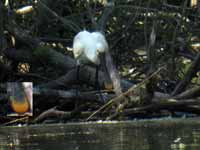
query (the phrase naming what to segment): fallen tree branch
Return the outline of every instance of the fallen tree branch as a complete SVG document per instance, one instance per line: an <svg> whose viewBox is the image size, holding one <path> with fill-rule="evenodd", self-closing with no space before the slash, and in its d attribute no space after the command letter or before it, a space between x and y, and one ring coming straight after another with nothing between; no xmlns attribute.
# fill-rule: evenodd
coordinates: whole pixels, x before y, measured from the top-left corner
<svg viewBox="0 0 200 150"><path fill-rule="evenodd" d="M52 108L47 110L34 119L34 121L32 122L36 123L41 121L45 119L45 118L52 117L57 117L58 118L64 115L65 113L65 115L69 115L69 116L72 114L67 114L63 111L59 111L55 109L57 108L55 107Z"/></svg>
<svg viewBox="0 0 200 150"><path fill-rule="evenodd" d="M191 80L195 75L198 70L198 69L200 62L200 52L199 52L196 57L194 61L192 63L190 67L186 73L183 80L181 80L177 86L175 88L171 95L172 96L174 96L178 94L182 91L184 91L190 82Z"/></svg>
<svg viewBox="0 0 200 150"><path fill-rule="evenodd" d="M74 90L67 91L61 90L46 89L42 88L34 88L33 91L34 96L45 96L49 97L64 98L66 102L67 101L72 101L72 99L77 99L85 101L88 100L86 101L97 102L102 103L101 96L99 95L99 91L93 92L89 91L91 92L82 92ZM105 100L108 100L114 96L113 94L106 94L102 93L105 91L101 91L101 94L104 95Z"/></svg>
<svg viewBox="0 0 200 150"><path fill-rule="evenodd" d="M191 113L200 114L200 97L196 99L177 100L175 99L166 99L159 102L155 103L145 106L133 108L127 108L122 111L117 113L113 110L109 112L103 112L102 114L98 114L102 117L106 117L106 116L111 113L112 115L108 116L106 120L114 119L115 118L121 115L126 116L124 117L132 116L132 117L136 115L142 114L143 117L148 116L152 116L147 113L150 112L157 112L162 110L177 111L187 112ZM95 112L88 111L78 112L73 111L69 112L61 111L57 110L56 107L52 107L54 108L49 109L42 113L37 117L34 120L35 123L40 122L46 119L54 117L55 118L66 120L69 120L73 118L77 115L80 117L78 118L85 118L89 116ZM161 115L158 116L162 116L162 113Z"/></svg>
<svg viewBox="0 0 200 150"><path fill-rule="evenodd" d="M77 73L77 69L72 69L66 74L62 76L55 80L50 81L46 83L40 85L37 87L44 88L55 88L61 86L65 87L69 87L73 84L77 83L77 79L76 75ZM81 74L80 81L81 82L86 83L93 86L95 85L95 74L94 69L88 66L83 66L85 67L81 67L79 71L79 74ZM102 73L100 73L99 77L101 80L100 79L99 83L102 88L105 82L104 74Z"/></svg>
<svg viewBox="0 0 200 150"><path fill-rule="evenodd" d="M190 105L200 105L200 98L196 98L198 99L190 99L182 100L170 99L159 101L161 102L153 103L153 104L141 107L126 109L121 113L124 113L126 115L130 115L140 112L149 112L147 111L153 112L164 109L171 110L173 108L174 111L184 107L187 108L187 107L190 108ZM183 110L186 112L190 110L188 109ZM200 114L200 110L198 113Z"/></svg>
<svg viewBox="0 0 200 150"><path fill-rule="evenodd" d="M77 116L77 115L82 118L84 118L88 117L91 113L90 111L78 112L68 112L57 110L56 107L52 107L54 108L49 109L42 113L37 117L34 119L33 123L36 123L41 122L46 119L54 117L54 118L58 118L68 120Z"/></svg>
<svg viewBox="0 0 200 150"><path fill-rule="evenodd" d="M181 99L179 100L184 99L193 98L197 96L200 96L200 86L195 86L197 87L194 87L183 92L173 97L175 99Z"/></svg>

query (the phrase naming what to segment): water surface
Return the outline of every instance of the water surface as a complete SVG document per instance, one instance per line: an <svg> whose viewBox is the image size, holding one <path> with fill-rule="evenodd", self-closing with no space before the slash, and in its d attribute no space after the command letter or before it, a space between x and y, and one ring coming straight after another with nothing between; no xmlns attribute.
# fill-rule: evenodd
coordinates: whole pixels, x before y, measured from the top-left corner
<svg viewBox="0 0 200 150"><path fill-rule="evenodd" d="M128 122L85 123L52 124L50 125L36 125L21 127L0 127L0 150L167 150L171 149L178 150L200 150L200 119L163 119L161 120L144 120Z"/></svg>

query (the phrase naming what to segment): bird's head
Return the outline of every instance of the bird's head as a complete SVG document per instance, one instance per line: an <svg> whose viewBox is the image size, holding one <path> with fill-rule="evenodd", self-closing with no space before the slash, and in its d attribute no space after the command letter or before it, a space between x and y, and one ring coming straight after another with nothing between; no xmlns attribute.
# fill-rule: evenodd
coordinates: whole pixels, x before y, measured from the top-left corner
<svg viewBox="0 0 200 150"><path fill-rule="evenodd" d="M98 54L100 53L104 53L105 51L105 46L101 43L100 42L96 44L96 50Z"/></svg>
<svg viewBox="0 0 200 150"><path fill-rule="evenodd" d="M94 32L90 34L94 37L95 40L96 50L98 53L103 53L108 50L108 44L106 40L104 35L100 32Z"/></svg>

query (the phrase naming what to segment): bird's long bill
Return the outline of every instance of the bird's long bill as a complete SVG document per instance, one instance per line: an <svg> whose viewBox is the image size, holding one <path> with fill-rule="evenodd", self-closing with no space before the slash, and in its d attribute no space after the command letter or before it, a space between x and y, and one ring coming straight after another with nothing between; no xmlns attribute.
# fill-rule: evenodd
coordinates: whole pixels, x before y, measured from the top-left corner
<svg viewBox="0 0 200 150"><path fill-rule="evenodd" d="M117 96L121 94L122 92L120 81L120 78L117 70L112 60L112 58L108 50L107 52L106 50L105 55L105 62L104 60L105 64L106 68L105 67L107 74L108 74L110 79L111 79L113 86L115 92Z"/></svg>

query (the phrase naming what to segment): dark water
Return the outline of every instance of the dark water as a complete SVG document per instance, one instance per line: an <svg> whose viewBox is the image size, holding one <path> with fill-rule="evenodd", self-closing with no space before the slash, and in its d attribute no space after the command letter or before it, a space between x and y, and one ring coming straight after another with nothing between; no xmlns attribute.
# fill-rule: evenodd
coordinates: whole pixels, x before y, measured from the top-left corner
<svg viewBox="0 0 200 150"><path fill-rule="evenodd" d="M139 121L128 122L106 123L72 124L41 125L24 127L0 127L0 150L167 150L171 149L178 150L200 150L200 119L182 119L174 120L167 119L163 120Z"/></svg>

